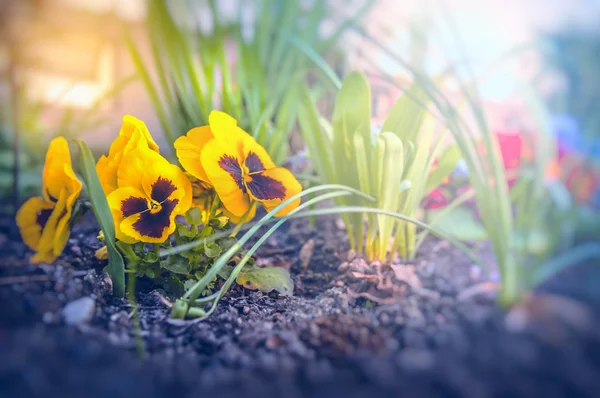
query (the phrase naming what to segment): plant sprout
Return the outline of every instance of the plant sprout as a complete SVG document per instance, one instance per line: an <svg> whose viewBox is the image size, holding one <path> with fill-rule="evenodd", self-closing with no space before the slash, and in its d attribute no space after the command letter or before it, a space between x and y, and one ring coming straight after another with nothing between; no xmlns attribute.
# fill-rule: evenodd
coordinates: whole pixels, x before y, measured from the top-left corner
<svg viewBox="0 0 600 398"><path fill-rule="evenodd" d="M332 125L323 120L311 100L308 92L303 93L305 102L301 112L300 125L314 163L314 168L321 181L351 186L378 199L370 206L391 212L397 212L416 219L422 215L421 206L423 199L452 173L460 156L455 146L442 147L443 141L437 136L434 142L433 123L424 124L425 116L424 108L413 100L428 101L417 84L398 100L389 113L379 133L373 135L371 131L371 95L368 83L363 74L355 72L346 77L337 96ZM343 215L352 249L365 254L369 260L390 261L395 253L399 253L402 258L411 259L415 256L418 244L415 224L392 219L384 215L369 215L366 228L362 214ZM359 197L337 198L339 206L355 206L366 205Z"/></svg>

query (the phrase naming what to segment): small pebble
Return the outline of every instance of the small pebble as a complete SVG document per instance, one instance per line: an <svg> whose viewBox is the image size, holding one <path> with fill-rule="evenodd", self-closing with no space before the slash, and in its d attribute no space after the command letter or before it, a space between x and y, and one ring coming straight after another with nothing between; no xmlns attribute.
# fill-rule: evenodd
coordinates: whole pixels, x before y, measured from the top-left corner
<svg viewBox="0 0 600 398"><path fill-rule="evenodd" d="M408 348L403 350L398 359L401 366L406 369L417 370L425 370L431 368L434 364L434 357L432 353L426 350L415 349L413 348Z"/></svg>
<svg viewBox="0 0 600 398"><path fill-rule="evenodd" d="M479 281L482 275L482 269L478 265L474 264L472 265L471 265L469 274L471 281L476 282L474 281Z"/></svg>
<svg viewBox="0 0 600 398"><path fill-rule="evenodd" d="M246 315L250 312L250 308L248 306L244 306L242 311L244 315Z"/></svg>
<svg viewBox="0 0 600 398"><path fill-rule="evenodd" d="M51 312L45 312L42 317L43 322L47 324L49 324L53 322L54 318L54 314Z"/></svg>
<svg viewBox="0 0 600 398"><path fill-rule="evenodd" d="M66 324L74 326L84 324L90 322L93 318L95 311L95 301L91 298L86 296L70 302L63 308L62 312L64 320Z"/></svg>

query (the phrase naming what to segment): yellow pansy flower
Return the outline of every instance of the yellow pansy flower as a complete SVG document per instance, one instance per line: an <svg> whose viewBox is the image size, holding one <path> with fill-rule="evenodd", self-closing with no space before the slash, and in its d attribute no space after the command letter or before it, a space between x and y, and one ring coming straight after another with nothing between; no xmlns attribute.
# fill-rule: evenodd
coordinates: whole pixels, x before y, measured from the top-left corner
<svg viewBox="0 0 600 398"><path fill-rule="evenodd" d="M175 216L185 214L192 204L192 189L190 183L180 168L171 164L158 153L148 148L138 147L123 155L122 160L117 172L117 184L118 188L108 195L107 199L114 219L117 239L127 243L143 242L154 243L162 243L175 231Z"/></svg>
<svg viewBox="0 0 600 398"><path fill-rule="evenodd" d="M72 164L67 142L62 136L51 141L46 157L43 174L43 197L33 197L26 201L18 211L16 219L22 237L25 244L36 252L30 260L34 263L44 262L51 263L63 252L70 233L73 208L82 188L82 184L76 177L72 168Z"/></svg>
<svg viewBox="0 0 600 398"><path fill-rule="evenodd" d="M108 195L118 188L117 173L124 156L129 152L139 147L146 148L159 153L159 148L150 134L144 122L130 115L125 115L123 120L119 135L110 146L108 156L102 155L98 161L96 167L97 172L105 194Z"/></svg>
<svg viewBox="0 0 600 398"><path fill-rule="evenodd" d="M255 141L253 137L239 127L236 120L224 112L214 111L209 116L209 126L193 129L184 137L179 138L175 144L179 160L185 169L196 178L208 182L213 186L225 208L233 217L240 218L246 214L246 221L254 216L255 209L254 202L259 202L269 211L301 191L302 187L290 171L282 167L277 167L264 148ZM284 216L297 207L301 200L297 200L278 212L276 216Z"/></svg>

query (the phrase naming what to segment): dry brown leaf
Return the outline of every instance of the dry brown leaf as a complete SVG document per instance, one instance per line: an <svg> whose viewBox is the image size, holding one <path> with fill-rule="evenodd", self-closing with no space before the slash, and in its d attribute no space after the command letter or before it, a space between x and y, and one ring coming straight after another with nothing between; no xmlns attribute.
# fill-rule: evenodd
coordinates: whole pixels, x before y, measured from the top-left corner
<svg viewBox="0 0 600 398"><path fill-rule="evenodd" d="M301 248L298 256L301 264L302 269L307 269L313 254L314 253L315 243L313 239L309 239Z"/></svg>
<svg viewBox="0 0 600 398"><path fill-rule="evenodd" d="M422 284L420 279L416 273L414 265L408 265L392 264L391 267L394 273L396 279L405 283L414 288L422 288Z"/></svg>

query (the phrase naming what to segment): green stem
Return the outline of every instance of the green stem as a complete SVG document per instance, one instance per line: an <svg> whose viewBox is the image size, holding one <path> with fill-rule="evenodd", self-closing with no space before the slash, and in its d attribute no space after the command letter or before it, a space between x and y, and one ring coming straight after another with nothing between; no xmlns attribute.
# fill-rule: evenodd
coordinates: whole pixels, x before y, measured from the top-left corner
<svg viewBox="0 0 600 398"><path fill-rule="evenodd" d="M506 260L504 269L502 269L502 281L499 299L500 305L505 308L509 307L516 303L521 297L521 291L519 283L520 281L519 269L514 262L514 257L508 254Z"/></svg>
<svg viewBox="0 0 600 398"><path fill-rule="evenodd" d="M132 264L137 264L140 262L140 258L135 252L132 245L125 243L121 241L116 241L115 244L121 253L124 255L128 265L131 263Z"/></svg>
<svg viewBox="0 0 600 398"><path fill-rule="evenodd" d="M132 307L133 320L134 326L134 330L136 341L136 349L138 356L143 361L145 357L145 348L143 339L141 333L141 326L139 316L139 312L136 301L135 292L135 285L136 279L134 275L129 275L127 279L128 279L128 286L127 290L128 298Z"/></svg>
<svg viewBox="0 0 600 398"><path fill-rule="evenodd" d="M416 254L416 225L411 223L407 223L406 227L407 231L406 240L407 238L407 245L408 259L410 260L414 259L414 258Z"/></svg>
<svg viewBox="0 0 600 398"><path fill-rule="evenodd" d="M175 228L174 232L174 236L177 247L178 246L182 244L182 241L181 236L177 228Z"/></svg>
<svg viewBox="0 0 600 398"><path fill-rule="evenodd" d="M397 227L396 234L394 241L394 247L397 247L399 255L402 259L407 259L408 255L407 253L406 240L405 228L406 222L399 222Z"/></svg>
<svg viewBox="0 0 600 398"><path fill-rule="evenodd" d="M239 222L236 226L232 231L230 235L230 237L235 237L247 220L249 214L253 211L256 206L256 202L253 202L249 208L246 212L241 218Z"/></svg>

